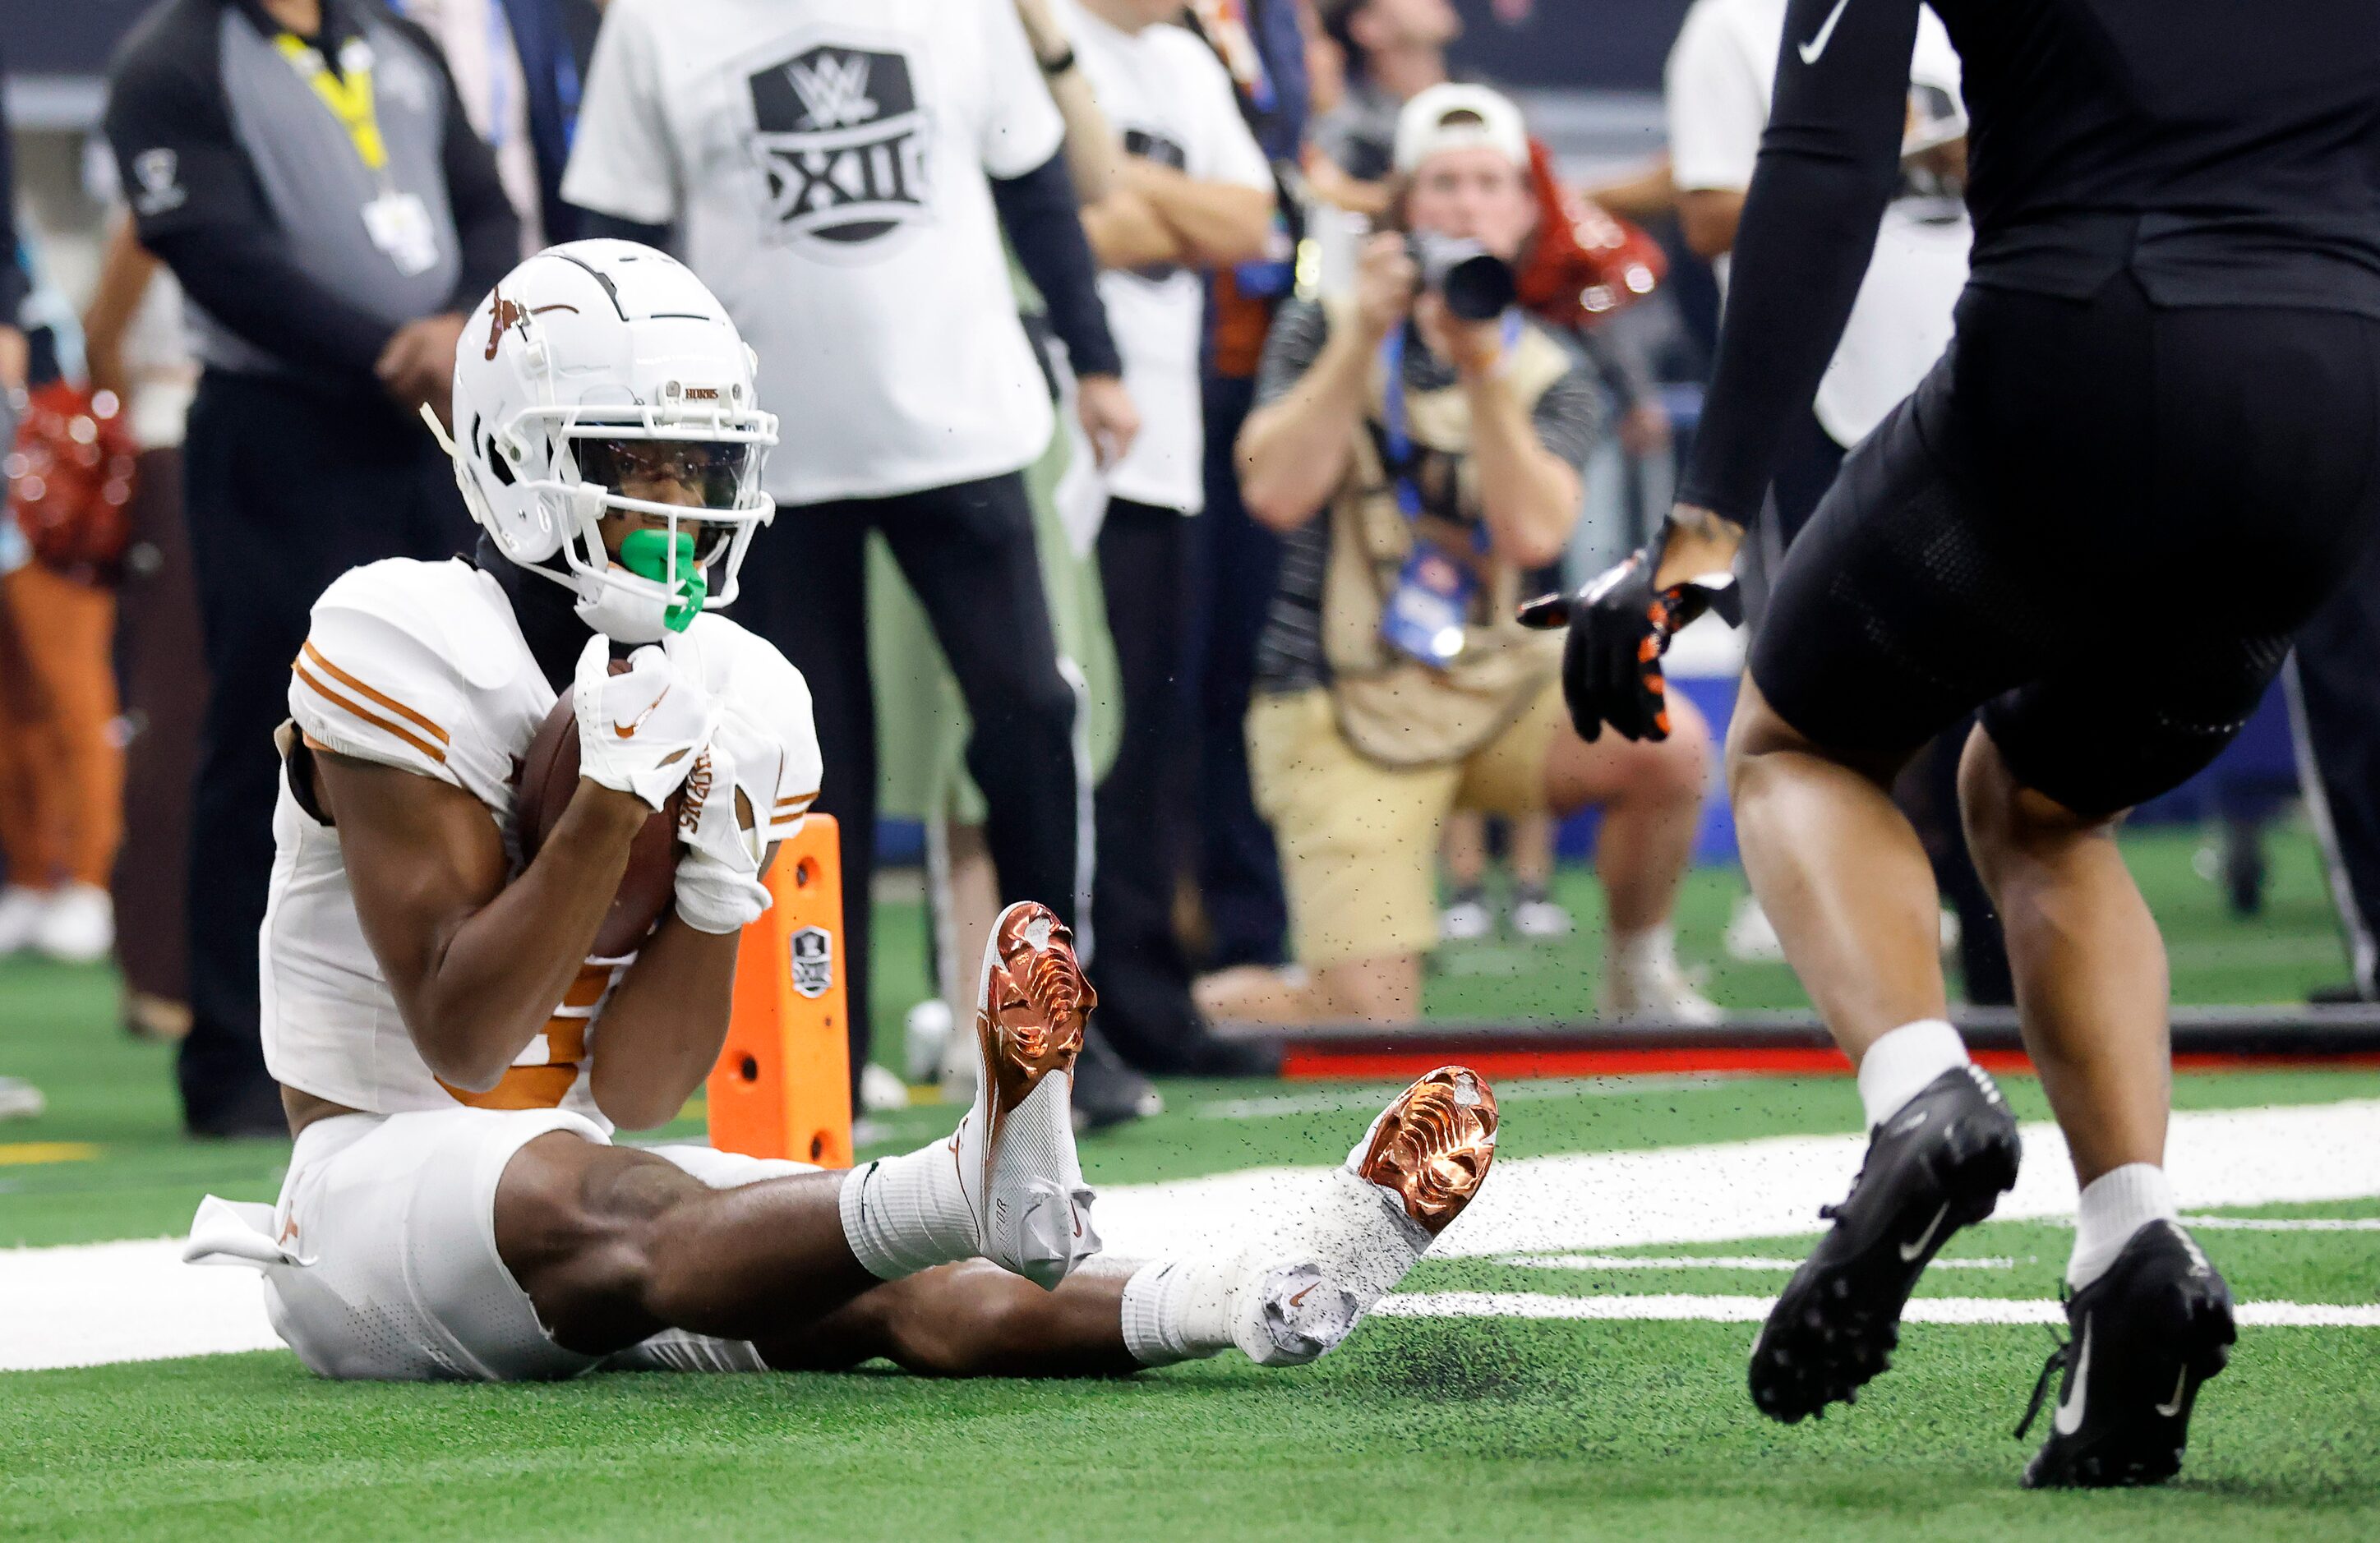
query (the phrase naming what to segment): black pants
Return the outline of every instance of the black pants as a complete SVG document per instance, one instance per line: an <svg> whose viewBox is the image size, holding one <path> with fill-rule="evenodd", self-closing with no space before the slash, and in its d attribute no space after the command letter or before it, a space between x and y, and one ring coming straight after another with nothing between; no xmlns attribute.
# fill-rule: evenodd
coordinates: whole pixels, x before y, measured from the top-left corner
<svg viewBox="0 0 2380 1543"><path fill-rule="evenodd" d="M1209 967L1281 964L1286 958L1287 915L1279 857L1270 829L1256 808L1247 760L1245 725L1255 678L1257 650L1279 581L1281 538L1252 519L1241 501L1233 443L1253 404L1254 381L1210 376L1205 384L1206 509L1191 525L1193 586L1188 657L1198 764L1193 857L1210 936Z"/></svg>
<svg viewBox="0 0 2380 1543"><path fill-rule="evenodd" d="M343 571L387 556L443 559L467 549L471 527L447 459L425 431L377 395L344 394L211 372L202 379L187 422L185 497L210 683L191 814L188 928L191 1032L179 1051L178 1075L187 1123L203 1132L277 1122L277 1092L263 1066L259 1036L259 938L274 851L272 825L279 767L272 733L285 717L291 663L306 636L312 601Z"/></svg>
<svg viewBox="0 0 2380 1543"><path fill-rule="evenodd" d="M2107 816L2175 786L2219 754L2252 713L2298 631L2360 559L2380 516L2380 321L2314 310L2236 308L2157 310L2127 274L2083 301L1974 287L1961 300L1957 341L1914 395L1853 452L1784 565L1751 661L1752 674L1780 715L1817 743L1840 751L1909 752L1974 711L2018 779L2082 815Z"/></svg>
<svg viewBox="0 0 2380 1543"><path fill-rule="evenodd" d="M1192 765L1185 731L1188 704L1183 680L1190 593L1187 566L1194 521L1178 511L1116 498L1108 504L1097 543L1101 584L1117 655L1123 704L1123 734L1116 759L1096 792L1098 855L1093 906L1100 1027L1122 1054L1146 1071L1188 1070L1185 1058L1202 1028L1189 996L1190 975L1173 924L1172 905L1181 866Z"/></svg>
<svg viewBox="0 0 2380 1543"><path fill-rule="evenodd" d="M2300 630L2287 681L2298 742L2301 784L2321 844L2359 994L2368 1001L2380 997L2380 946L2373 929L2380 920L2380 541L2374 542L2338 591Z"/></svg>
<svg viewBox="0 0 2380 1543"><path fill-rule="evenodd" d="M1074 736L1076 699L1060 672L1025 482L1014 474L885 498L844 500L782 509L746 560L735 617L778 647L807 678L824 760L819 808L839 820L853 1075L867 1063L870 1039L870 905L878 803L875 709L868 650L866 536L880 529L928 616L972 717L965 763L988 803L987 836L1004 902L1038 900L1075 926L1080 813Z"/></svg>

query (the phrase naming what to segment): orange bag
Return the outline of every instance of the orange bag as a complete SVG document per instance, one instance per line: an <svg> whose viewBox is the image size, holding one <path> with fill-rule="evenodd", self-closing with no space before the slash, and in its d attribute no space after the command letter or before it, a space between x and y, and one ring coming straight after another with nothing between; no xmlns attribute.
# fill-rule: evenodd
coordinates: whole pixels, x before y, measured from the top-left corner
<svg viewBox="0 0 2380 1543"><path fill-rule="evenodd" d="M1599 321L1650 295L1666 273L1666 256L1645 231L1611 214L1560 183L1551 153L1542 141L1531 140L1531 176L1540 208L1537 232L1516 272L1520 302L1526 310L1556 326L1572 327Z"/></svg>
<svg viewBox="0 0 2380 1543"><path fill-rule="evenodd" d="M116 397L107 391L93 395L61 380L33 390L5 465L8 507L36 557L49 568L82 581L112 585L118 579L129 533L129 515L138 450Z"/></svg>

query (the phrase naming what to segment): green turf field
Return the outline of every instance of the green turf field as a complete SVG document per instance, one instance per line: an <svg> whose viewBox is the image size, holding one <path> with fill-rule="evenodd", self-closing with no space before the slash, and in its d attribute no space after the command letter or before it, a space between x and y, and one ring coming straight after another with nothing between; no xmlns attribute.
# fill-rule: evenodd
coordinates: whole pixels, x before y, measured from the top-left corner
<svg viewBox="0 0 2380 1543"><path fill-rule="evenodd" d="M1911 1324L1898 1367L1850 1411L1791 1430L1759 1419L1742 1391L1749 1323L1379 1317L1318 1367L1266 1373L1232 1356L1114 1383L929 1383L880 1369L843 1377L605 1377L540 1388L338 1386L316 1381L280 1352L0 1375L0 1537L1374 1537L2373 1539L2380 1537L2380 1328L2254 1327L2202 1404L2184 1483L2155 1493L2035 1497L2014 1488L2030 1444L2010 1439L2050 1339L2039 1325ZM285 1142L188 1146L175 1136L166 1053L118 1035L106 976L18 963L0 965L0 1070L41 1082L53 1100L42 1119L0 1126L0 1245L65 1245L178 1233L200 1192L269 1198L286 1156ZM1841 1079L1683 1077L1504 1084L1503 1162L1852 1131L1857 1102ZM2300 837L2279 838L2265 915L2234 919L2193 867L2194 837L2153 833L2129 844L2169 937L2183 1001L2290 1001L2344 973L2311 854ZM1166 1115L1085 1146L1089 1178L1105 1186L1338 1160L1389 1087L1169 1083ZM1424 1262L1405 1292L1524 1294L1534 1298L1760 1297L1774 1292L1806 1236L1620 1246L1560 1267L1489 1257ZM2380 1230L2204 1232L2242 1302L2361 1306L2380 1302ZM1589 884L1572 881L1586 937L1562 945L1483 944L1439 959L1429 1006L1444 1015L1580 1017L1595 957ZM2051 1220L1994 1222L1959 1235L1920 1295L2038 1302L2053 1297L2071 1233ZM2380 1099L2380 1070L2183 1075L2175 1091L2183 1110L2257 1111ZM885 909L877 1023L890 1036L924 978L915 909ZM1734 887L1728 874L1703 873L1684 909L1685 954L1710 962ZM1739 1007L1796 1004L1782 969L1727 969L1712 974L1713 992ZM2217 1209L2241 1218L2380 1219L2380 1198ZM882 1145L906 1148L946 1130L953 1112L929 1105L884 1118ZM2046 1115L2036 1084L2010 1078L2010 1098L2027 1121ZM1627 1208L1629 1194L1581 1193L1580 1208ZM11 1312L0 1253L0 1319Z"/></svg>

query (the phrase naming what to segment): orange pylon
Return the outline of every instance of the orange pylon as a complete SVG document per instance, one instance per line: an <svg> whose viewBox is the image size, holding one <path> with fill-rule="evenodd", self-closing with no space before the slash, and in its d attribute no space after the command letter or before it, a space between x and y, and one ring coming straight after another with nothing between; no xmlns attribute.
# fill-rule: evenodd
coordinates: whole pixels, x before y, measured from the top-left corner
<svg viewBox="0 0 2380 1543"><path fill-rule="evenodd" d="M767 880L773 906L740 936L730 1030L707 1087L710 1137L713 1148L758 1157L789 1159L831 1168L848 1168L853 1162L845 967L837 821L832 816L811 813L795 836L782 844Z"/></svg>

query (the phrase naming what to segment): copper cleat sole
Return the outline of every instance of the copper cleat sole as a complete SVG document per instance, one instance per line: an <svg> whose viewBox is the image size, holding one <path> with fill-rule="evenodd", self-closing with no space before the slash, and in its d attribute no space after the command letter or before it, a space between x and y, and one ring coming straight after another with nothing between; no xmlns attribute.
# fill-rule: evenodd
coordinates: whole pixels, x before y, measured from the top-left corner
<svg viewBox="0 0 2380 1543"><path fill-rule="evenodd" d="M1468 1067L1441 1067L1422 1076L1393 1100L1373 1127L1367 1148L1356 1169L1358 1175L1396 1194L1410 1218L1435 1237L1455 1220L1476 1194L1492 1165L1499 1119L1495 1097L1487 1082Z"/></svg>
<svg viewBox="0 0 2380 1543"><path fill-rule="evenodd" d="M983 1061L995 1084L994 1113L1017 1107L1052 1072L1071 1073L1083 1043L1084 1027L1098 1000L1075 954L1070 931L1047 905L1023 901L1008 906L997 920L989 950L976 1025Z"/></svg>

